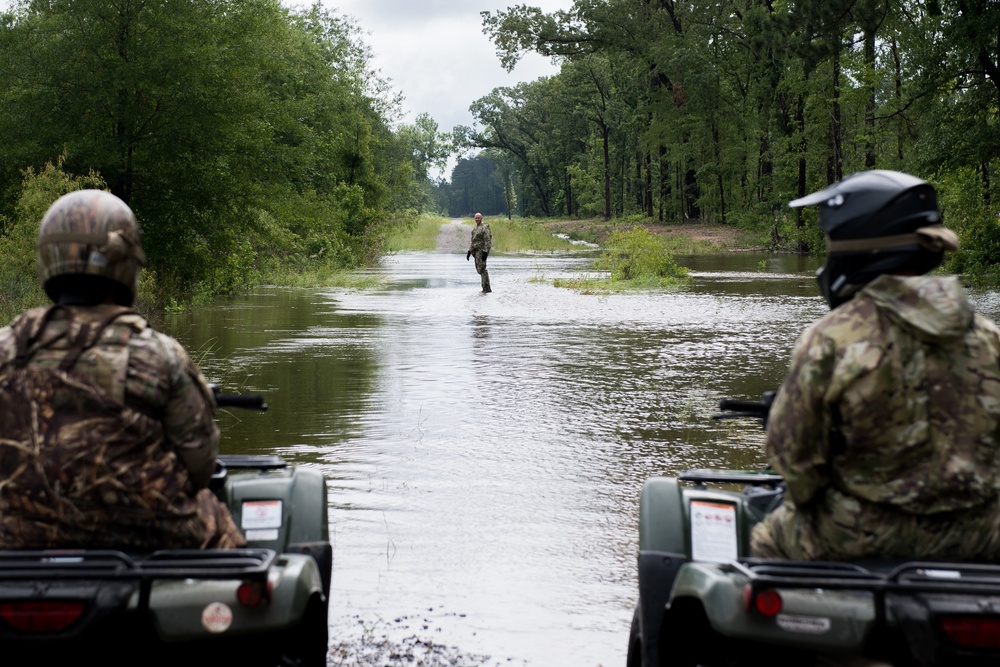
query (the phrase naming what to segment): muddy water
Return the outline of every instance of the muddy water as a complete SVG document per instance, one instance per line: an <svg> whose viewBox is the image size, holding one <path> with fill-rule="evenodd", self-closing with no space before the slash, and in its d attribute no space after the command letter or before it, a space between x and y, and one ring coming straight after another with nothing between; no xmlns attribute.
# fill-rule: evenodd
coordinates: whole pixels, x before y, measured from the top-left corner
<svg viewBox="0 0 1000 667"><path fill-rule="evenodd" d="M222 414L226 453L276 452L294 462L322 469L329 482L330 527L335 557L330 620L333 643L344 647L334 664L353 664L350 651L384 640L391 648L370 664L405 664L415 645L448 647L455 665L623 666L630 618L636 595L637 501L643 478L691 467L761 465L762 432L754 423L709 420L721 397L754 398L779 384L797 332L825 311L811 278L816 263L795 258L746 254L691 258L694 285L676 293L597 296L553 288L552 279L590 271L586 256L493 256L489 260L494 292L483 296L475 270L460 254L401 254L384 260L387 287L373 291L268 289L169 320L164 327L200 355L207 376L230 390L265 393L272 410L264 414ZM983 293L976 302L993 317L1000 311L998 296Z"/></svg>

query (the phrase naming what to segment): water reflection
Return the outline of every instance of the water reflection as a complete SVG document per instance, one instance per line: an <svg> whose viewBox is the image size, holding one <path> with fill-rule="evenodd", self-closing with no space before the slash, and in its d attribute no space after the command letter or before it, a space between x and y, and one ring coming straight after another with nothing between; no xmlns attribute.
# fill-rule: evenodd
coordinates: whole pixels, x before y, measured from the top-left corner
<svg viewBox="0 0 1000 667"><path fill-rule="evenodd" d="M271 289L168 320L166 329L202 353L205 373L228 389L263 392L273 409L263 415L224 415L224 452L275 451L296 462L321 467L329 481L331 526L335 555L331 620L333 637L359 632L358 620L392 635L398 618L419 616L431 640L492 657L496 664L567 665L622 665L635 589L637 500L644 478L690 467L753 467L762 464L762 433L756 423L709 420L722 396L752 398L779 386L791 348L802 327L826 311L813 282L816 260L748 254L684 258L694 277L692 286L676 293L594 296L553 288L551 280L590 270L587 257L491 256L492 295L480 294L477 276L459 254L403 254L386 259L387 288L372 291ZM1000 308L994 294L977 294L977 305Z"/></svg>

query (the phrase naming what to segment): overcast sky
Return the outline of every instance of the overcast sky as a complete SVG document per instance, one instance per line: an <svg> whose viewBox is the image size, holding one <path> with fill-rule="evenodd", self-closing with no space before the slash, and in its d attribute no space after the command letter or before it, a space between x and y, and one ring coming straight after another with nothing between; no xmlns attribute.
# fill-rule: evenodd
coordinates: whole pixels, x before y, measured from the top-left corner
<svg viewBox="0 0 1000 667"><path fill-rule="evenodd" d="M473 119L468 109L471 103L500 86L510 86L556 73L557 69L549 60L533 53L526 55L512 72L508 73L501 67L494 45L482 31L481 11L496 11L518 3L539 7L546 12L571 8L574 0L323 0L324 5L340 14L354 17L375 57L374 65L404 97L405 121L410 123L418 113L426 112L437 122L440 132L450 132L455 125L472 125Z"/></svg>

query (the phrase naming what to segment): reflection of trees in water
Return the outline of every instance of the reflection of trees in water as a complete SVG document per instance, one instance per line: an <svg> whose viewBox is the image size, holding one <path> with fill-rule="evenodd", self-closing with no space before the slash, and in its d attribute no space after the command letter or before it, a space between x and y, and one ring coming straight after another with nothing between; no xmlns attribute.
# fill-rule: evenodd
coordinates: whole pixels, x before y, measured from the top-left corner
<svg viewBox="0 0 1000 667"><path fill-rule="evenodd" d="M331 446L364 435L363 417L377 400L378 376L381 360L374 333L385 327L383 317L367 313L336 312L336 307L309 290L262 290L258 293L171 316L166 321L165 332L180 335L208 379L219 383L225 393L261 393L271 408L266 413L226 410L218 415L223 434L222 451L228 454L279 452L301 461L329 460Z"/></svg>

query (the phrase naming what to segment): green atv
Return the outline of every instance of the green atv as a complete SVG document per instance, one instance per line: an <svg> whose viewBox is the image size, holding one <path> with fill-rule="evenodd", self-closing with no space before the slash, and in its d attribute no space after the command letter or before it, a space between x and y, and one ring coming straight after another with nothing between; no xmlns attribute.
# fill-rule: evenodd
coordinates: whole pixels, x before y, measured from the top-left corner
<svg viewBox="0 0 1000 667"><path fill-rule="evenodd" d="M249 543L247 548L227 550L166 550L140 554L111 550L0 551L0 661L5 665L72 665L95 661L101 665L175 665L222 664L325 667L328 653L328 611L333 555L328 532L326 480L318 471L289 465L276 455L221 456L210 488L227 504ZM260 397L217 395L218 405L267 409Z"/></svg>
<svg viewBox="0 0 1000 667"><path fill-rule="evenodd" d="M767 471L725 471L691 470L677 476L648 478L641 493L638 569L639 597L631 626L627 667L672 667L760 665L866 664L865 660L897 666L1000 665L1000 566L953 562L904 562L898 561L828 562L755 559L748 556L750 529L783 501L784 484L781 476ZM760 402L722 400L720 417L766 417L773 393Z"/></svg>

